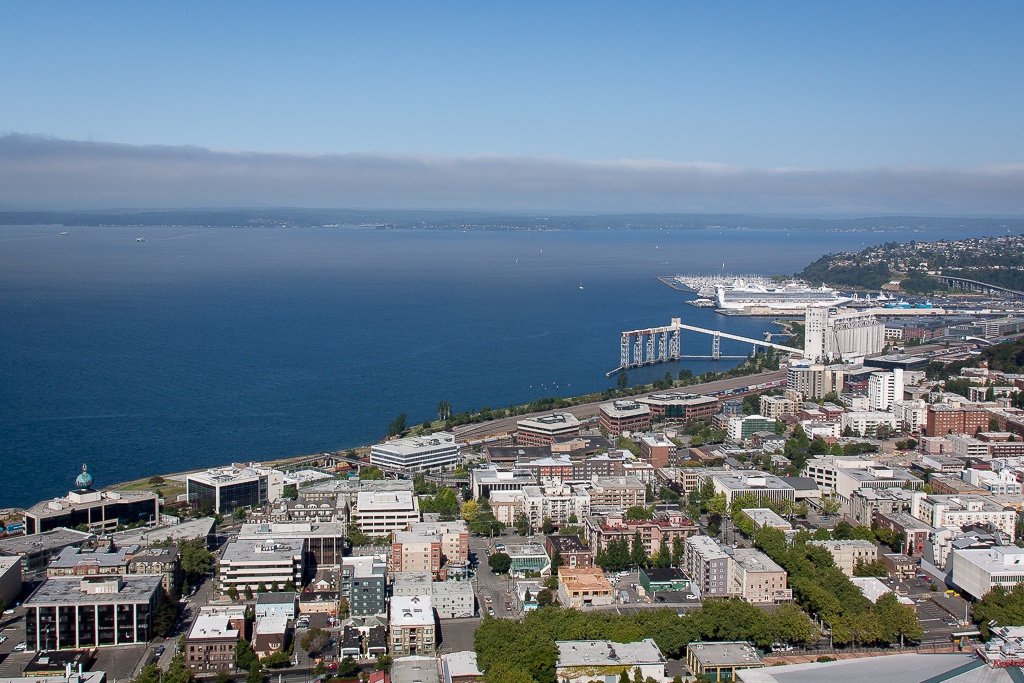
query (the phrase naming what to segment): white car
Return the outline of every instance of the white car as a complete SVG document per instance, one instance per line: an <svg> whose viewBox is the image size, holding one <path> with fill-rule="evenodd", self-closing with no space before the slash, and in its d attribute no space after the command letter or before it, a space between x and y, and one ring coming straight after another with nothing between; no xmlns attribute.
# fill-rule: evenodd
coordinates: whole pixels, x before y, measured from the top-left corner
<svg viewBox="0 0 1024 683"><path fill-rule="evenodd" d="M27 648L27 642L23 641L14 647L14 652L24 652Z"/></svg>
<svg viewBox="0 0 1024 683"><path fill-rule="evenodd" d="M4 635L0 635L0 644L5 643L8 638L8 637Z"/></svg>

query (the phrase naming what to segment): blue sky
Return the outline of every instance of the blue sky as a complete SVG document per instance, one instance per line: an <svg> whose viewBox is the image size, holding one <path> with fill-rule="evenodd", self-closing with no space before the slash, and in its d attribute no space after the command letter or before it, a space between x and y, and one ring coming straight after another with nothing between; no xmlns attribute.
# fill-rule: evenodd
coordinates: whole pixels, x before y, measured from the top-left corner
<svg viewBox="0 0 1024 683"><path fill-rule="evenodd" d="M634 160L715 164L745 172L792 169L854 174L865 184L878 169L972 174L979 167L1018 174L1024 158L1024 51L1018 46L1024 3L597 3L145 3L10 3L0 6L0 130L50 144L49 153L36 153L37 190L0 191L0 207L62 202L55 180L47 187L39 158L53 153L54 140L209 148L218 151L264 153L294 160L294 155L368 155L388 159L557 159L568 163ZM1017 213L1024 211L1024 196L979 196L959 204L867 201L856 193L824 202L795 201L792 211L912 210ZM454 187L439 205L487 206L487 190ZM758 208L759 200L747 191L747 201L679 202L678 209ZM26 158L12 154L0 138L0 177L25 169ZM564 202L537 199L537 206L585 209L594 202L567 194ZM623 194L619 209L672 208L672 201L638 202ZM513 200L492 195L496 209L531 205L528 193ZM188 204L180 193L148 196L145 201ZM303 204L291 189L268 201ZM771 210L786 210L786 201L772 188ZM336 200L353 203L352 193L340 188ZM308 202L332 202L330 191Z"/></svg>

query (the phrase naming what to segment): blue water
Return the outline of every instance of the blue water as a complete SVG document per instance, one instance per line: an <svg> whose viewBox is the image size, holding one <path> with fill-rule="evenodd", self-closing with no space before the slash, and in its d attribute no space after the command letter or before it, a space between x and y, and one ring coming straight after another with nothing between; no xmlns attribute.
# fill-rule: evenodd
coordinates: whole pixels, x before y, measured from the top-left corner
<svg viewBox="0 0 1024 683"><path fill-rule="evenodd" d="M727 318L682 304L686 297L653 279L657 275L725 270L734 273L793 273L821 254L896 239L932 239L953 234L836 233L816 234L751 231L517 232L432 232L331 229L74 228L64 237L59 227L0 227L0 507L25 505L66 492L84 461L100 486L139 477L245 460L259 460L345 448L378 440L400 411L414 424L434 416L439 399L451 400L454 411L521 404L539 396L580 394L610 386L604 374L618 364L620 330L665 324L675 315L689 323L756 337L774 326L766 319ZM733 364L691 361L629 372L634 384L688 367L696 373ZM710 338L684 335L684 353L709 354ZM723 353L747 354L747 346L723 340Z"/></svg>

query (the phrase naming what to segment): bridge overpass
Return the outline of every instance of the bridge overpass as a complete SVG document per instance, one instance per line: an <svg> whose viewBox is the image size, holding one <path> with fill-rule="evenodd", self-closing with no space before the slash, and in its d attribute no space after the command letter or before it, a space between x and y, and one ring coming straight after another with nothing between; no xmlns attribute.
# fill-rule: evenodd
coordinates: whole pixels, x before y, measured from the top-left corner
<svg viewBox="0 0 1024 683"><path fill-rule="evenodd" d="M712 337L711 355L706 357L716 360L723 358L721 351L721 338L749 343L755 347L772 348L790 354L804 356L803 350L774 343L768 340L762 340L704 328L683 324L680 318L672 318L670 325L622 332L620 340L620 365L606 375L610 377L621 370L700 356L681 356L681 332L685 330L708 335ZM736 356L724 356L728 358L740 358Z"/></svg>
<svg viewBox="0 0 1024 683"><path fill-rule="evenodd" d="M988 294L997 294L1018 299L1024 299L1024 292L997 285L995 285L953 275L939 274L931 276L943 282L948 286L952 288Z"/></svg>

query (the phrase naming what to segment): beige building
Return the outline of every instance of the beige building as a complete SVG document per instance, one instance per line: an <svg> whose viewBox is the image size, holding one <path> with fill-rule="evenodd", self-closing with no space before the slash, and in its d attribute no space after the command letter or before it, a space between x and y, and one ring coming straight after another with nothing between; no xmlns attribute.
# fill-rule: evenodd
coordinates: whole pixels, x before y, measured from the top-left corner
<svg viewBox="0 0 1024 683"><path fill-rule="evenodd" d="M421 596L395 596L391 598L390 627L390 651L393 656L398 657L412 655L420 655L433 656L437 646L434 614L431 595Z"/></svg>
<svg viewBox="0 0 1024 683"><path fill-rule="evenodd" d="M754 549L738 548L733 551L733 567L732 577L734 584L733 591L745 600L752 603L778 603L792 600L792 590L787 587L787 572L763 553Z"/></svg>
<svg viewBox="0 0 1024 683"><path fill-rule="evenodd" d="M603 571L599 568L582 568L571 569L563 567L559 572L558 581L559 602L563 606L577 609L585 607L611 605L614 601L614 589L605 577Z"/></svg>
<svg viewBox="0 0 1024 683"><path fill-rule="evenodd" d="M865 540L831 540L829 541L809 541L809 544L825 548L831 553L837 567L850 577L854 576L854 568L859 563L865 564L875 562L878 558L877 545Z"/></svg>
<svg viewBox="0 0 1024 683"><path fill-rule="evenodd" d="M435 579L445 580L449 571L453 569L465 569L468 564L468 530L465 521L458 520L449 522L422 522L413 524L409 531L395 531L392 535L391 570L395 572L422 571L430 572Z"/></svg>
<svg viewBox="0 0 1024 683"><path fill-rule="evenodd" d="M760 415L770 419L780 419L784 416L796 413L798 406L796 402L782 396L762 396L760 397L759 410Z"/></svg>
<svg viewBox="0 0 1024 683"><path fill-rule="evenodd" d="M355 503L351 513L352 519L362 533L373 536L385 535L394 531L405 530L420 519L418 498L412 491L383 491L379 492L360 491L357 495Z"/></svg>
<svg viewBox="0 0 1024 683"><path fill-rule="evenodd" d="M624 510L636 506L642 506L646 504L646 488L644 484L634 477L629 476L613 477L594 476L590 490L590 507L605 505L618 507Z"/></svg>

